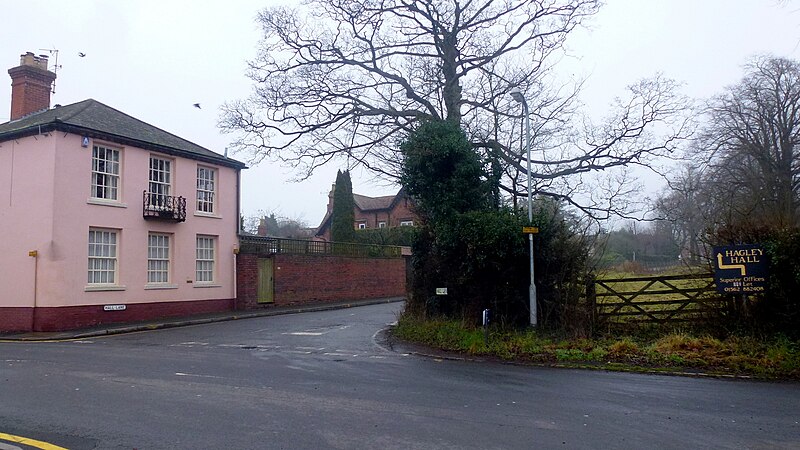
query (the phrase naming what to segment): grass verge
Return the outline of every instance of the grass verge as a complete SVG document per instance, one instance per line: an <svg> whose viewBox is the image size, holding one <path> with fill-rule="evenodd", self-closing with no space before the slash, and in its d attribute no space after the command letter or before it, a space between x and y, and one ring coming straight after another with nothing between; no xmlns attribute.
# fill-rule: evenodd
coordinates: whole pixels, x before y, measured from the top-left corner
<svg viewBox="0 0 800 450"><path fill-rule="evenodd" d="M638 371L643 370L662 372L702 372L717 375L736 375L770 379L800 379L800 342L782 335L770 336L755 336L733 335L723 339L683 330L622 336L602 336L591 339L567 338L556 333L528 330L521 331L490 327L488 346L484 341L484 331L456 320L430 319L424 320L404 313L399 319L393 334L399 339L445 350L476 356L489 356L511 361L596 367L614 370Z"/></svg>

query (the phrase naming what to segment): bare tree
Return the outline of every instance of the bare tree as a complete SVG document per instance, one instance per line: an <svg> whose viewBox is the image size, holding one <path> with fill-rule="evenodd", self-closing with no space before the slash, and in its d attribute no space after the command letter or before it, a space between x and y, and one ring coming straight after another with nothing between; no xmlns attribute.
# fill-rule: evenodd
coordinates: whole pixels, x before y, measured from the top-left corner
<svg viewBox="0 0 800 450"><path fill-rule="evenodd" d="M654 210L658 218L669 224L671 233L673 238L690 264L698 264L703 253L702 251L703 234L706 224L709 219L708 209L708 194L702 169L695 165L685 164L677 175L668 177L668 190L656 199Z"/></svg>
<svg viewBox="0 0 800 450"><path fill-rule="evenodd" d="M717 222L728 223L732 220L752 219L779 227L800 227L800 63L783 58L759 57L746 66L747 72L743 80L710 102L709 123L704 133L705 143L711 153L711 168L708 188L724 211L717 218Z"/></svg>
<svg viewBox="0 0 800 450"><path fill-rule="evenodd" d="M310 238L313 233L308 228L307 222L301 218L290 218L278 215L273 211L258 210L252 215L242 216L242 230L251 234L261 235L271 237L278 237L300 239Z"/></svg>
<svg viewBox="0 0 800 450"><path fill-rule="evenodd" d="M537 193L560 198L595 216L626 213L614 200L631 191L621 184L608 185L601 200L601 189L589 185L585 174L647 162L649 157L668 153L685 133L684 121L671 121L686 103L673 94L674 83L659 77L633 85L628 99L619 101L606 124L577 126L573 117L575 90L553 88L548 78L553 58L571 31L599 9L599 0L422 0L310 0L301 9L267 8L257 17L265 32L257 58L250 65L249 75L256 85L251 98L226 104L220 124L224 130L238 132L235 148L252 152L254 162L269 156L294 165L306 176L336 157L345 157L350 166L360 164L388 178L396 179L402 159L398 144L418 121L425 119L447 120L461 124L496 175L498 161L506 168L502 188L514 197L523 193L520 173L528 176L519 144L520 107L512 102L508 92L515 86L525 91L535 131L532 179ZM656 124L666 125L667 139L653 139L649 131ZM516 143L502 136L516 136Z"/></svg>

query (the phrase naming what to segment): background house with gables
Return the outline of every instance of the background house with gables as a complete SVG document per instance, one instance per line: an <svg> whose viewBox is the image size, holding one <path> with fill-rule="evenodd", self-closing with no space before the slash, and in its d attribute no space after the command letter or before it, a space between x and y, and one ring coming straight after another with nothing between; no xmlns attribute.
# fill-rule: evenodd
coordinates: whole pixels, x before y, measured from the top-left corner
<svg viewBox="0 0 800 450"><path fill-rule="evenodd" d="M403 226L413 226L419 222L419 218L413 210L413 202L407 195L404 189L400 189L397 194L389 196L371 197L353 193L354 205L354 215L355 219L353 225L355 229L364 229L387 228ZM315 234L318 239L330 241L331 233L331 223L335 183L330 190L328 198L327 211Z"/></svg>
<svg viewBox="0 0 800 450"><path fill-rule="evenodd" d="M232 309L236 295L234 253L238 247L239 189L240 171L246 166L91 99L50 109L50 91L57 74L49 71L47 57L28 53L21 56L20 66L8 70L12 80L11 120L0 127L0 331L28 330L43 331Z"/></svg>

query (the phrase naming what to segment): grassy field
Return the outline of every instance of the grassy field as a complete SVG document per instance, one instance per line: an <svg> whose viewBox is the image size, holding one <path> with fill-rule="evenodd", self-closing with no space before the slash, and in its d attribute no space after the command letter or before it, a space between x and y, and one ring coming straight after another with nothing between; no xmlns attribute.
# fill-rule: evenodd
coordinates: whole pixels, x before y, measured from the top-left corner
<svg viewBox="0 0 800 450"><path fill-rule="evenodd" d="M724 339L678 330L667 332L652 329L624 336L608 336L591 339L572 339L562 336L529 330L519 331L491 328L488 346L484 342L483 329L471 327L457 320L423 320L405 315L399 319L393 334L403 340L468 355L497 357L503 360L554 365L580 366L614 370L635 370L677 372L699 372L716 375L736 375L772 379L800 379L800 342L781 336L762 337L756 336L731 336Z"/></svg>

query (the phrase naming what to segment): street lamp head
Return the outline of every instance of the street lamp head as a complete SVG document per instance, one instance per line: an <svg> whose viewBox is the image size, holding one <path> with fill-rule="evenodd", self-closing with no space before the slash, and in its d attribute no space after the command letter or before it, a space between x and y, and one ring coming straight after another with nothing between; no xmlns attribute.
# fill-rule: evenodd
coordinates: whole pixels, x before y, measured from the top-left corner
<svg viewBox="0 0 800 450"><path fill-rule="evenodd" d="M514 87L509 92L513 99L517 102L525 104L526 100L523 93L522 92L519 88L520 87Z"/></svg>

